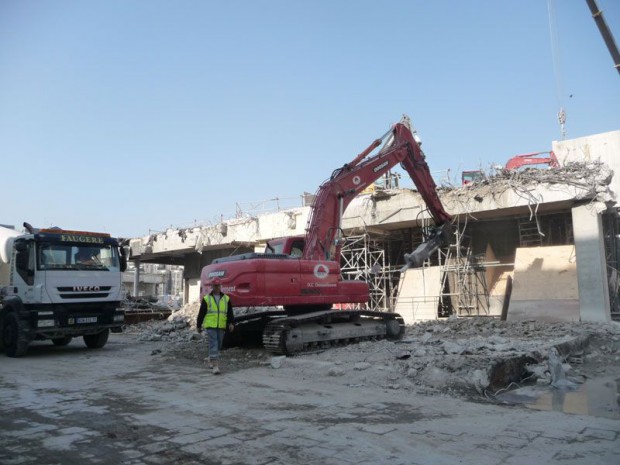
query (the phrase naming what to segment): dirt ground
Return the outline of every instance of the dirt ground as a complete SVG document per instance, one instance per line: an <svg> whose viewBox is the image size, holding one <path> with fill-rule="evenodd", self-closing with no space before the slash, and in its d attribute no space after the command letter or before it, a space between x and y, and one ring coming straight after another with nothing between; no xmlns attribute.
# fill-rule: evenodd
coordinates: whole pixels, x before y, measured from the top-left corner
<svg viewBox="0 0 620 465"><path fill-rule="evenodd" d="M510 322L489 318L450 318L407 326L404 337L398 341L368 341L290 357L273 357L260 347L236 347L223 350L222 365L228 371L236 371L252 367L267 366L290 373L292 377L329 377L347 386L364 386L406 391L424 394L448 394L474 400L495 401L498 393L524 385L549 385L555 381L553 367L549 363L549 351L555 346L560 354L562 375L576 385L597 377L620 377L620 324L615 322L598 324L590 323L551 323L531 321ZM130 326L125 330L139 336L143 341L166 341L158 355L166 363L199 365L204 364L207 353L206 337L194 331L196 307L191 305L170 316L168 321L148 322Z"/></svg>
<svg viewBox="0 0 620 465"><path fill-rule="evenodd" d="M171 320L128 326L123 334L113 334L104 349L88 350L80 339L60 348L45 341L34 343L24 358L0 357L0 463L8 465L153 465L157 464L288 465L395 465L475 463L481 465L559 464L564 465L606 465L619 462L620 416L617 395L620 365L620 335L618 325L511 323L485 319L449 320L409 326L403 340L366 342L290 357L272 357L260 348L233 348L223 351L222 375L215 376L205 367L206 340L193 331L194 321L179 314ZM565 355L566 363L559 369L582 387L599 378L607 381L571 404L566 403L575 392L549 387L557 367L547 364L552 345ZM503 399L514 387L529 383L521 389L541 388L545 405L537 409ZM614 398L595 412L590 408L604 394Z"/></svg>

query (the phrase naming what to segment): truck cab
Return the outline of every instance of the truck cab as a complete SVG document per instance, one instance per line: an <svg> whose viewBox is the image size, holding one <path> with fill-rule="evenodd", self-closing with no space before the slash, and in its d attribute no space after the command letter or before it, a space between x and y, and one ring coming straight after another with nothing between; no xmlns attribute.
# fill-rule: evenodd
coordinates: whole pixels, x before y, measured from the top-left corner
<svg viewBox="0 0 620 465"><path fill-rule="evenodd" d="M121 274L126 267L126 260L117 240L106 234L52 229L3 238L3 255L0 261L0 347L9 356L24 356L30 341L49 339L56 345L67 345L74 336L82 336L88 348L100 348L106 344L109 331L120 332L124 319L124 312L120 309L121 295Z"/></svg>

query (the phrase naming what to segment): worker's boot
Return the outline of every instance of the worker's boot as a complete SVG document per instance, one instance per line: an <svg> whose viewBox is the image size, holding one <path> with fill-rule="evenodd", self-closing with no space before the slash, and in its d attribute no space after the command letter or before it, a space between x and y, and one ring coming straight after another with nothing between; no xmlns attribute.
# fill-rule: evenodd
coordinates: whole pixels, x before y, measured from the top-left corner
<svg viewBox="0 0 620 465"><path fill-rule="evenodd" d="M212 373L218 375L216 374L220 374L219 363L217 360L215 360L211 363L213 363Z"/></svg>

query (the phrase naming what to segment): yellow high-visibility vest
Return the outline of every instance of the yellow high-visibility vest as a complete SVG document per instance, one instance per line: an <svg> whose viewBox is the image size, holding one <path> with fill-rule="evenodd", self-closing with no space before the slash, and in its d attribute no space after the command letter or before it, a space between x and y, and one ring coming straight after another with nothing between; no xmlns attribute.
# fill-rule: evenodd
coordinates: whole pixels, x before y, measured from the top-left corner
<svg viewBox="0 0 620 465"><path fill-rule="evenodd" d="M207 305L207 312L203 322L203 328L214 328L225 329L227 326L227 313L229 298L227 294L222 294L218 304L215 298L210 294L208 294L203 297Z"/></svg>

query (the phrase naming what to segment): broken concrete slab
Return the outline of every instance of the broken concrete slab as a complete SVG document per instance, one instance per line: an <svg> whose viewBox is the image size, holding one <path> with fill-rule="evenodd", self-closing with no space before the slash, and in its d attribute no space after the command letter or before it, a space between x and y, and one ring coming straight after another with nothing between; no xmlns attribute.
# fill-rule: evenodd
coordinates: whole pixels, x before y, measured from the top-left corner
<svg viewBox="0 0 620 465"><path fill-rule="evenodd" d="M395 308L395 312L402 316L406 325L418 321L432 320L437 319L437 314L439 303L439 298L441 291L440 267L436 266L417 269L409 269L402 273Z"/></svg>

